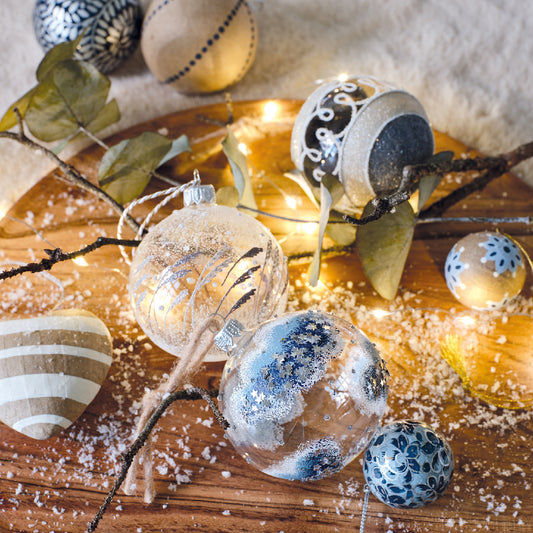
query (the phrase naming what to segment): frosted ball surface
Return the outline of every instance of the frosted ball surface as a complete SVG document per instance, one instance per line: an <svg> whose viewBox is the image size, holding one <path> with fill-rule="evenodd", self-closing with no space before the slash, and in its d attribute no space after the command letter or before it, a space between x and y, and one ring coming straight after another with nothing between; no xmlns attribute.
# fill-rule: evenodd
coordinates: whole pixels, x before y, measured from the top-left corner
<svg viewBox="0 0 533 533"><path fill-rule="evenodd" d="M245 0L153 0L146 11L141 39L141 48L143 56L150 70L160 82L170 85L180 92L198 94L220 91L238 82L250 68L255 58L257 43L257 27L253 10Z"/></svg>
<svg viewBox="0 0 533 533"><path fill-rule="evenodd" d="M521 251L515 243L506 236L496 232L479 232L468 235L456 243L448 254L445 265L445 276L448 287L454 296L465 306L477 309L495 309L508 304L523 288L526 277L526 269L525 260Z"/></svg>
<svg viewBox="0 0 533 533"><path fill-rule="evenodd" d="M374 196L389 194L400 186L403 166L425 162L433 153L434 147L433 134L423 107L415 97L406 92L374 78L361 76L344 81L338 80L324 84L310 95L300 110L293 129L291 143L291 156L295 165L305 176L311 185L317 187L325 176L333 176L343 184L347 198L353 207L364 207Z"/></svg>
<svg viewBox="0 0 533 533"><path fill-rule="evenodd" d="M290 480L314 480L323 478L340 470L362 451L372 436L385 410L388 390L387 383L388 372L376 348L362 332L344 320L319 312L306 311L288 314L264 323L254 332L245 333L232 352L224 370L220 388L219 405L230 424L227 435L238 452L251 464L266 474Z"/></svg>
<svg viewBox="0 0 533 533"><path fill-rule="evenodd" d="M444 437L425 423L409 421L398 421L383 428L374 436L364 455L363 469L366 481L374 495L385 504L397 508L419 508L436 500L448 487L454 468L454 460L452 450Z"/></svg>
<svg viewBox="0 0 533 533"><path fill-rule="evenodd" d="M210 204L201 204L176 211L151 229L138 248L131 266L129 282L130 300L140 327L155 344L174 355L180 356L189 339L191 332L213 313L225 317L246 293L251 296L231 316L247 327L253 327L286 309L288 276L285 257L279 245L268 229L258 221L232 208ZM207 356L207 360L226 360L226 354L214 347Z"/></svg>

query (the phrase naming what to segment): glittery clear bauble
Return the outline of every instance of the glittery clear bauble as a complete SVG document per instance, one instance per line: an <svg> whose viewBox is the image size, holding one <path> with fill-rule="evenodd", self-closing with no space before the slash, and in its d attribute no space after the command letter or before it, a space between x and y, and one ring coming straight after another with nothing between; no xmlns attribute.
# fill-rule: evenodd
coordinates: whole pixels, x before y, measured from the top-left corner
<svg viewBox="0 0 533 533"><path fill-rule="evenodd" d="M363 468L366 481L373 494L383 503L396 508L419 508L432 502L442 495L448 486L454 470L454 462L452 450L443 436L424 423L409 421L399 421L384 427L375 434L364 455Z"/></svg>
<svg viewBox="0 0 533 533"><path fill-rule="evenodd" d="M317 480L339 471L364 449L378 426L386 406L388 372L376 348L362 332L344 320L319 312L308 311L287 314L262 324L255 331L244 334L231 354L224 370L220 387L219 404L230 425L227 434L237 451L251 464L266 474L290 480Z"/></svg>
<svg viewBox="0 0 533 533"><path fill-rule="evenodd" d="M85 31L74 57L91 63L103 73L107 73L118 67L135 50L140 37L142 14L138 0L37 0L33 13L34 30L38 41L46 52L59 43L74 40Z"/></svg>
<svg viewBox="0 0 533 533"><path fill-rule="evenodd" d="M237 302L248 293L251 297L230 315L247 327L253 327L286 309L288 277L285 257L279 245L268 229L255 219L233 208L211 204L201 204L180 209L152 228L142 241L136 252L131 266L129 282L130 300L140 327L155 344L174 355L180 356L192 332L213 312L225 317ZM222 360L227 355L214 346L206 360ZM251 251L251 256L242 258Z"/></svg>
<svg viewBox="0 0 533 533"><path fill-rule="evenodd" d="M465 306L477 309L494 309L508 304L523 288L526 276L526 269L525 260L519 247L508 238L500 233L489 231L470 234L457 242L448 254L445 265L445 276L448 287L454 296Z"/></svg>
<svg viewBox="0 0 533 533"><path fill-rule="evenodd" d="M257 45L257 28L254 13L246 0L174 0L170 2L163 0L153 0L146 11L141 39L141 48L146 64L160 82L170 85L180 92L198 94L220 91L238 82L250 68L255 57Z"/></svg>
<svg viewBox="0 0 533 533"><path fill-rule="evenodd" d="M309 96L300 110L293 129L291 144L291 156L294 163L312 185L318 186L325 174L334 176L343 184L347 198L353 206L361 207L377 195L389 194L397 189L400 184L404 165L423 163L433 154L434 148L433 134L423 107L415 97L382 81L369 77L358 77L345 81L338 80L324 84Z"/></svg>

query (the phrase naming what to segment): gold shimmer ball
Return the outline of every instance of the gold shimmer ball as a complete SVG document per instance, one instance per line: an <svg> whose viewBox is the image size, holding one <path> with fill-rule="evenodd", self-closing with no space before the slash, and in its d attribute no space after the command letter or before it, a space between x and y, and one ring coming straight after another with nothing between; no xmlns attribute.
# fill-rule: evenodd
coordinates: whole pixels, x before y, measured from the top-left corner
<svg viewBox="0 0 533 533"><path fill-rule="evenodd" d="M257 28L254 13L246 0L155 0L149 5L143 24L141 39L141 50L148 67L160 82L170 85L180 92L190 94L199 94L220 91L238 82L245 74L252 64L255 57L257 44Z"/></svg>
<svg viewBox="0 0 533 533"><path fill-rule="evenodd" d="M445 276L448 287L453 294L463 305L476 309L493 309L501 307L507 304L520 293L524 285L526 276L526 268L524 256L518 246L506 236L496 232L486 231L467 235L455 244L449 253L445 265Z"/></svg>

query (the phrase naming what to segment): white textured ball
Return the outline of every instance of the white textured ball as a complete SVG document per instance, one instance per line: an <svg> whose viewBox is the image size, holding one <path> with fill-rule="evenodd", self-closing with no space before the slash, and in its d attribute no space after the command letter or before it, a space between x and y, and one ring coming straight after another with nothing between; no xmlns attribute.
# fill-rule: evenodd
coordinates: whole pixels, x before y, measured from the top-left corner
<svg viewBox="0 0 533 533"><path fill-rule="evenodd" d="M181 93L207 93L219 91L238 82L249 69L255 57L257 42L257 29L254 15L246 0L154 0L148 8L143 25L141 40L141 49L145 60L150 70L162 83L171 85Z"/></svg>

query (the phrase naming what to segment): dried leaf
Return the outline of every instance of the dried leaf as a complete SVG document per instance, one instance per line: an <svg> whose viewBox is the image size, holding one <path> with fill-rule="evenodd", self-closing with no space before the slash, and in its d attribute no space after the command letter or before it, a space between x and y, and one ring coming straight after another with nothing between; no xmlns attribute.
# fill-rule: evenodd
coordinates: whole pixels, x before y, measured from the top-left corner
<svg viewBox="0 0 533 533"><path fill-rule="evenodd" d="M157 133L149 132L144 132L136 137L122 141L108 150L102 159L99 170L98 179L101 187L119 203L127 203L140 195L150 180L152 173L161 163L173 146L173 141ZM186 145L180 141L181 147Z"/></svg>
<svg viewBox="0 0 533 533"><path fill-rule="evenodd" d="M37 87L34 87L20 98L16 102L11 105L4 115L0 123L0 131L6 131L17 125L18 121L17 117L14 111L16 107L23 118L24 118L27 109L33 95Z"/></svg>
<svg viewBox="0 0 533 533"><path fill-rule="evenodd" d="M322 244L329 216L330 210L333 204L333 198L329 189L325 185L323 181L321 184L320 213L318 239L317 247L314 254L308 271L309 283L312 286L316 286L320 275L322 248Z"/></svg>
<svg viewBox="0 0 533 533"><path fill-rule="evenodd" d="M104 106L93 120L87 124L86 129L92 133L98 132L119 121L121 116L117 101L113 99Z"/></svg>
<svg viewBox="0 0 533 533"><path fill-rule="evenodd" d="M342 246L346 246L353 243L356 237L356 226L346 223L331 224L331 223L326 226L326 234L337 244Z"/></svg>
<svg viewBox="0 0 533 533"><path fill-rule="evenodd" d="M85 127L94 120L105 106L111 82L93 66L87 63L73 60L67 60L57 64L47 74L35 89L26 111L25 118L28 127L34 136L43 141L48 142L63 139L76 133L81 126Z"/></svg>
<svg viewBox="0 0 533 533"><path fill-rule="evenodd" d="M39 82L43 81L48 73L60 63L63 61L73 59L76 50L83 37L83 33L77 37L74 41L67 41L58 44L48 51L38 66L36 73L36 77Z"/></svg>
<svg viewBox="0 0 533 533"><path fill-rule="evenodd" d="M239 193L235 186L225 186L220 188L216 192L216 200L217 204L226 206L231 207L236 207L239 203Z"/></svg>
<svg viewBox="0 0 533 533"><path fill-rule="evenodd" d="M290 179L299 185L311 201L315 206L319 207L320 192L320 188L316 187L313 187L301 172L295 169L294 170L284 173L284 176Z"/></svg>
<svg viewBox="0 0 533 533"><path fill-rule="evenodd" d="M191 148L188 137L186 135L182 135L176 139L172 140L172 143L170 149L160 162L158 166L160 166L180 154L184 152L190 152Z"/></svg>
<svg viewBox="0 0 533 533"><path fill-rule="evenodd" d="M374 288L382 297L390 300L395 297L413 237L416 220L412 207L408 202L403 202L397 206L393 212L384 215L377 220L361 226L357 228L356 245L366 275ZM363 211L363 216L370 214L374 208L370 202Z"/></svg>
<svg viewBox="0 0 533 533"><path fill-rule="evenodd" d="M228 129L228 134L222 142L223 151L228 159L236 187L239 192L240 202L242 205L256 210L257 208L250 179L246 157L240 150L238 141L232 131Z"/></svg>
<svg viewBox="0 0 533 533"><path fill-rule="evenodd" d="M442 176L436 174L425 176L420 180L419 187L418 208L417 212L419 213L441 181L442 180ZM429 164L433 163L448 162L453 158L453 152L449 151L444 151L436 154L425 162Z"/></svg>

